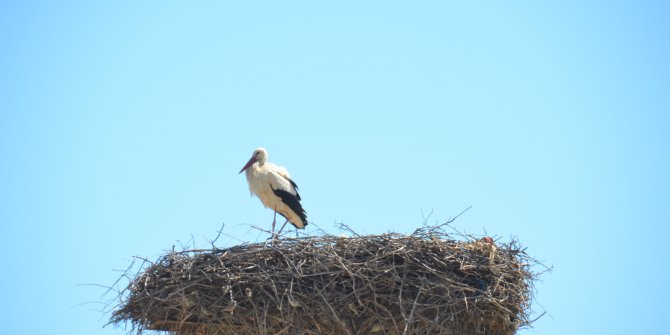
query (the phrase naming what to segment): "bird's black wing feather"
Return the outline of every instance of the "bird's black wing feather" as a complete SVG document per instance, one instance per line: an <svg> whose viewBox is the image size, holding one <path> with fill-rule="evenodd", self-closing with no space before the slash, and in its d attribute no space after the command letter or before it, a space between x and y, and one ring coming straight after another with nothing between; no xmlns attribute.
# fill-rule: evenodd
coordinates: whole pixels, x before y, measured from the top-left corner
<svg viewBox="0 0 670 335"><path fill-rule="evenodd" d="M295 195L291 193L284 190L278 189L273 189L274 194L281 198L282 202L286 204L289 208L301 218L305 226L307 225L307 220L306 213L301 204L299 195L296 193Z"/></svg>
<svg viewBox="0 0 670 335"><path fill-rule="evenodd" d="M289 182L294 188L296 191L296 196L298 200L301 200L301 198L298 192L298 187L296 183L291 179L290 178L286 178Z"/></svg>

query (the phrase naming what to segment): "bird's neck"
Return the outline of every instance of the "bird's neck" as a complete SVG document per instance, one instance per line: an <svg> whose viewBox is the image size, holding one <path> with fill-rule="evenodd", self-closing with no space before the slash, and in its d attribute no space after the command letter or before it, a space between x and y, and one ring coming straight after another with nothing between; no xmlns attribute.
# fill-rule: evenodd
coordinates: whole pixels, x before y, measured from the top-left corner
<svg viewBox="0 0 670 335"><path fill-rule="evenodd" d="M264 164L265 163L258 162L256 162L250 166L246 171L247 175L257 175L261 169Z"/></svg>

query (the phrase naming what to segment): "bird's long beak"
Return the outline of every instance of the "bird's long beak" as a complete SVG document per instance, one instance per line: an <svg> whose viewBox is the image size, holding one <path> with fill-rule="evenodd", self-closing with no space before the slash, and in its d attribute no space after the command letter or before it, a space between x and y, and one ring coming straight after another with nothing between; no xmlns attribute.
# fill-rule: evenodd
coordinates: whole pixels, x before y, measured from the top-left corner
<svg viewBox="0 0 670 335"><path fill-rule="evenodd" d="M255 156L252 156L251 158L239 172L240 173L241 173L251 166L251 165L257 161Z"/></svg>

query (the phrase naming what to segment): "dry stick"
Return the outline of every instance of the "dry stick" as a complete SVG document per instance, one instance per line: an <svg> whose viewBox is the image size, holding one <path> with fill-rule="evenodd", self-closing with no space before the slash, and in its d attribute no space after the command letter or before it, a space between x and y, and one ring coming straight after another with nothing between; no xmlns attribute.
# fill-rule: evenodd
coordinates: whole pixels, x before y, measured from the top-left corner
<svg viewBox="0 0 670 335"><path fill-rule="evenodd" d="M356 237L360 237L361 236L354 231L354 230L344 223L342 222L338 222L340 223L336 223L336 224L339 229L344 230L349 232Z"/></svg>
<svg viewBox="0 0 670 335"><path fill-rule="evenodd" d="M223 230L225 226L225 223L223 223L222 222L221 227L218 231L216 237L212 240L208 240L208 241L214 250L215 248L214 243L220 238L223 233Z"/></svg>
<svg viewBox="0 0 670 335"><path fill-rule="evenodd" d="M417 294L413 304L412 310L411 310L409 318L406 322L405 327L403 334L407 334L408 329L410 324L412 321L419 296L421 295L423 288L420 288L418 293Z"/></svg>
<svg viewBox="0 0 670 335"><path fill-rule="evenodd" d="M459 217L467 211L472 208L472 205L469 206L459 213L459 214L452 218L447 221L446 224L448 224L452 223Z"/></svg>

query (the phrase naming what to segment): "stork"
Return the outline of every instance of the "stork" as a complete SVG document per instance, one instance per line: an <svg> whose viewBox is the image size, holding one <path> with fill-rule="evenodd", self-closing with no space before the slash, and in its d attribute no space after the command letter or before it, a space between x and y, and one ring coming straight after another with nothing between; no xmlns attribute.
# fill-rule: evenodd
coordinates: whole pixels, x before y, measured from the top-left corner
<svg viewBox="0 0 670 335"><path fill-rule="evenodd" d="M287 170L283 167L267 162L268 152L263 148L256 148L253 153L252 156L239 173L245 172L251 194L259 198L265 207L275 210L274 217L272 224L272 233L274 234L277 212L287 220L276 235L279 235L288 221L297 228L302 229L308 224L305 211L300 202L301 198L298 192L298 186L291 178Z"/></svg>

